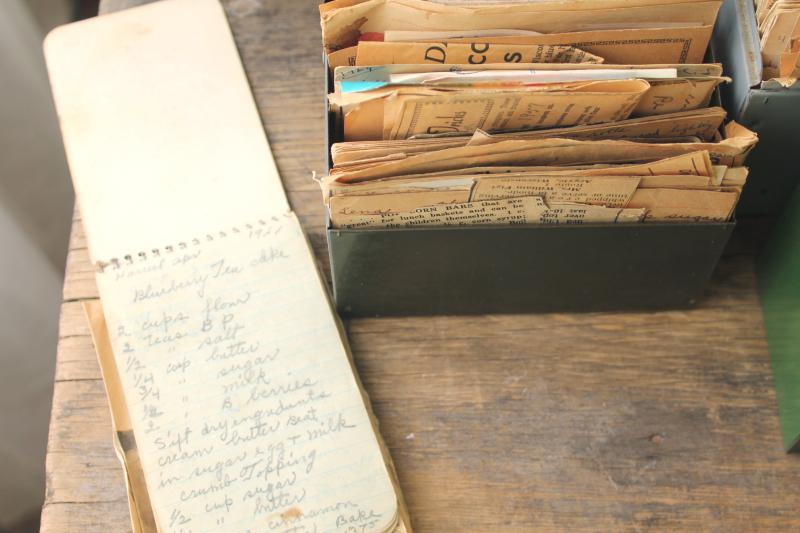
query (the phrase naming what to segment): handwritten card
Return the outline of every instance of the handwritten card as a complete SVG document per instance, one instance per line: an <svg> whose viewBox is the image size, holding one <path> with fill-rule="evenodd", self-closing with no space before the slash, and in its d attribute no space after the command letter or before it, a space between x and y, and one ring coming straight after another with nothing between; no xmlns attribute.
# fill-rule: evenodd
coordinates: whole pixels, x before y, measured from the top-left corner
<svg viewBox="0 0 800 533"><path fill-rule="evenodd" d="M217 235L212 240L155 255L117 268L107 267L97 278L108 327L154 512L161 531L333 531L383 532L393 530L398 522L398 499L367 409L308 245L294 214L288 214Z"/></svg>

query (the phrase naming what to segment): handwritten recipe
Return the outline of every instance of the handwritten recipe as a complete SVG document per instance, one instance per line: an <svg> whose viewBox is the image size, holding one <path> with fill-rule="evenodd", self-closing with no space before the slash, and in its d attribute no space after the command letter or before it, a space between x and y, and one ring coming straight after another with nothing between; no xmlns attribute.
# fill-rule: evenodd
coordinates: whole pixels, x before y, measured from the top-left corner
<svg viewBox="0 0 800 533"><path fill-rule="evenodd" d="M219 237L98 273L99 288L156 520L165 530L181 532L218 531L321 531L382 532L392 530L398 520L398 500L376 435L310 251L295 215L290 214L239 228Z"/></svg>

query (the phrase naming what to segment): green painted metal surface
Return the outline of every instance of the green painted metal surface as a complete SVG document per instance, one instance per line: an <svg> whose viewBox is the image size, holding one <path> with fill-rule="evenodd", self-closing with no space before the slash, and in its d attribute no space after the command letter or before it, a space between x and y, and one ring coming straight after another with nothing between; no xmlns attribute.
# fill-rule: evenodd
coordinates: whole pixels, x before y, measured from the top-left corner
<svg viewBox="0 0 800 533"><path fill-rule="evenodd" d="M759 281L765 326L774 376L784 446L788 452L800 452L800 190L793 195L784 214L776 225L771 238L760 258L758 267Z"/></svg>
<svg viewBox="0 0 800 533"><path fill-rule="evenodd" d="M645 224L490 227L460 227L401 229L327 230L335 300L339 312L346 316L457 314L621 310L649 310L691 307L699 299L733 229L735 223L695 224Z"/></svg>

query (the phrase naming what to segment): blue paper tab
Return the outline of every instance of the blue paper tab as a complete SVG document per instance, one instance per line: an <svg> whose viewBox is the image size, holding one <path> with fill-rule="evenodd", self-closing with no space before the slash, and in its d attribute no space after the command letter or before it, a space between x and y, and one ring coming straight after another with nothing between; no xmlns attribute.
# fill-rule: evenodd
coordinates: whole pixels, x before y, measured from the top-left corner
<svg viewBox="0 0 800 533"><path fill-rule="evenodd" d="M340 81L340 89L342 93L362 92L384 87L390 83L386 81Z"/></svg>

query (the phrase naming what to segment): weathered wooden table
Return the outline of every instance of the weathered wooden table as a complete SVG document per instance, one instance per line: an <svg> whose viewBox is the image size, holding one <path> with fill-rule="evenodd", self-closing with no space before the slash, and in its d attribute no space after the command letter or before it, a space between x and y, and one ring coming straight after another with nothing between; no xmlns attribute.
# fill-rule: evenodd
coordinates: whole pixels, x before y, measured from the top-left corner
<svg viewBox="0 0 800 533"><path fill-rule="evenodd" d="M772 380L754 274L752 247L741 235L719 267L704 299L696 310L667 312L362 319L346 323L355 359L394 459L417 532L473 532L548 530L625 530L800 531L800 459L782 453ZM112 532L129 530L123 474L112 449L109 411L80 301L98 297L80 220L76 211L66 275L47 462L47 488L41 531ZM286 189L323 265L328 265L320 197L310 175L324 170L323 81L316 1L230 0L226 8ZM104 1L104 12L144 2Z"/></svg>

